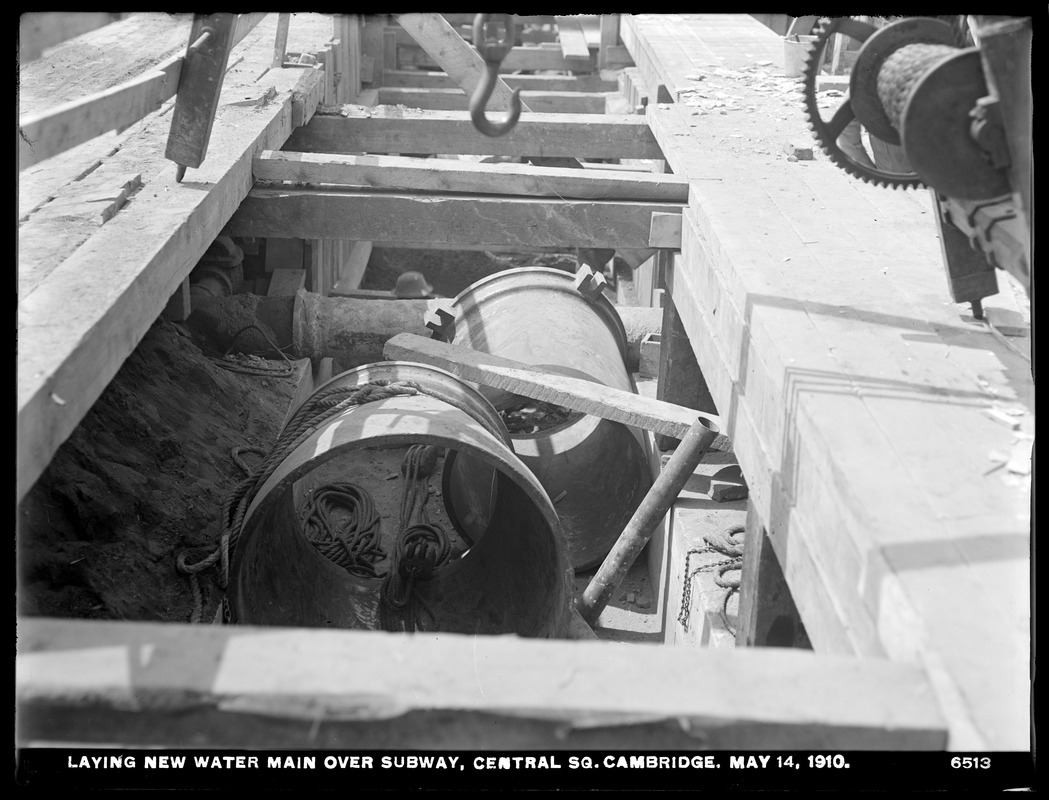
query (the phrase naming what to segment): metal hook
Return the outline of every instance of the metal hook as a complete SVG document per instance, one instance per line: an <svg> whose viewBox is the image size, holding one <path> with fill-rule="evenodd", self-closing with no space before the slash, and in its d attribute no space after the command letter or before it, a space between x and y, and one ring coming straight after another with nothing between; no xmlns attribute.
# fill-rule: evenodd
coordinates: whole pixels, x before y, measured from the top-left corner
<svg viewBox="0 0 1049 800"><path fill-rule="evenodd" d="M474 21L473 30L474 45L486 64L486 70L470 101L470 114L476 129L486 136L497 137L509 133L518 121L522 108L519 87L513 90L510 100L510 111L501 123L487 119L485 108L499 80L498 71L502 61L513 46L515 31L513 20L508 14L494 15L500 17L505 29L505 37L491 41L486 38L485 29L489 15L485 14L477 14Z"/></svg>

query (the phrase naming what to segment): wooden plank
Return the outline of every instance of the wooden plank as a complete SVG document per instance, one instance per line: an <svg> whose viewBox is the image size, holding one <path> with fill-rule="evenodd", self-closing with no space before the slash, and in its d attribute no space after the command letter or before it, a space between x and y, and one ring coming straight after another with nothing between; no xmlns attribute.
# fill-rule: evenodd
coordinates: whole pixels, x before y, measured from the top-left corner
<svg viewBox="0 0 1049 800"><path fill-rule="evenodd" d="M647 247L651 212L673 210L672 204L623 201L572 200L484 195L438 195L396 194L379 191L288 189L254 189L232 217L225 231L230 235L317 238L348 238L378 242L415 242L491 244L531 246L591 247L640 249Z"/></svg>
<svg viewBox="0 0 1049 800"><path fill-rule="evenodd" d="M604 60L604 69L615 69L634 66L634 60L630 53L625 46L619 45L613 45L606 48Z"/></svg>
<svg viewBox="0 0 1049 800"><path fill-rule="evenodd" d="M385 105L401 105L411 108L447 110L468 110L470 98L459 89L445 88L384 87L379 90L378 103ZM603 93L567 91L523 91L521 97L528 109L536 112L549 113L604 114L607 96Z"/></svg>
<svg viewBox="0 0 1049 800"><path fill-rule="evenodd" d="M23 65L39 57L43 51L60 43L115 22L123 15L118 13L99 12L23 12L19 20L19 62Z"/></svg>
<svg viewBox="0 0 1049 800"><path fill-rule="evenodd" d="M280 13L278 17L278 24L274 47L274 55L272 65L273 68L280 68L284 65L291 13Z"/></svg>
<svg viewBox="0 0 1049 800"><path fill-rule="evenodd" d="M737 617L736 645L743 647L808 647L808 638L764 525L752 503L748 503L743 563L740 579L739 609Z"/></svg>
<svg viewBox="0 0 1049 800"><path fill-rule="evenodd" d="M383 60L384 70L394 70L399 69L399 64L396 40L396 35L392 30L384 29L383 34Z"/></svg>
<svg viewBox="0 0 1049 800"><path fill-rule="evenodd" d="M78 100L71 101L51 110L19 118L19 169L21 170L109 131L125 128L158 109L163 102L176 94L184 56L177 56L125 83ZM233 46L244 37L259 20L254 14L250 20L238 21L233 38Z"/></svg>
<svg viewBox="0 0 1049 800"><path fill-rule="evenodd" d="M356 102L361 90L361 67L362 43L361 16L355 14L339 15L341 44L345 57L344 62L345 66L342 78L343 95L339 102Z"/></svg>
<svg viewBox="0 0 1049 800"><path fill-rule="evenodd" d="M372 59L371 75L366 78L362 75L362 81L366 82L372 89L386 85L386 78L383 29L385 25L385 15L366 15L364 19L364 25L362 33L362 51L363 57Z"/></svg>
<svg viewBox="0 0 1049 800"><path fill-rule="evenodd" d="M372 241L354 241L345 260L338 268L337 279L333 288L343 291L356 289L361 285L373 248Z"/></svg>
<svg viewBox="0 0 1049 800"><path fill-rule="evenodd" d="M702 649L662 647L623 648L596 641L526 640L511 636L418 636L357 631L28 619L20 623L16 678L19 746L52 740L173 747L190 740L203 747L363 748L444 749L588 748L694 750L698 738L711 749L851 750L856 749L943 749L943 722L922 672L907 664L816 656L802 651L750 649L717 653ZM420 680L434 689L420 698ZM202 653L210 667L201 669Z"/></svg>
<svg viewBox="0 0 1049 800"><path fill-rule="evenodd" d="M158 109L164 101L174 96L177 89L183 58L177 56L149 72L111 89L63 105L49 111L19 118L19 170L24 169L109 131L128 126Z"/></svg>
<svg viewBox="0 0 1049 800"><path fill-rule="evenodd" d="M505 358L494 356L465 347L406 333L393 336L384 347L384 355L391 360L418 361L442 368L466 380L647 430L682 437L701 414L689 409L581 379L557 375Z"/></svg>
<svg viewBox="0 0 1049 800"><path fill-rule="evenodd" d="M649 173L594 171L504 163L484 164L454 160L432 159L424 160L392 156L356 156L267 151L255 158L253 169L256 180L368 187L372 189L519 195L537 197L651 201L686 203L688 198L688 181L673 175L660 175ZM680 214L677 219L678 243L680 239Z"/></svg>
<svg viewBox="0 0 1049 800"><path fill-rule="evenodd" d="M604 14L600 16L600 40L598 56L598 69L609 69L608 62L608 53L609 49L616 46L619 41L619 15L615 14Z"/></svg>
<svg viewBox="0 0 1049 800"><path fill-rule="evenodd" d="M185 278L169 300L162 313L163 319L174 322L183 322L188 318L192 310L189 279Z"/></svg>
<svg viewBox="0 0 1049 800"><path fill-rule="evenodd" d="M22 497L43 470L60 444L68 437L214 239L251 185L251 157L256 150L278 148L290 134L292 97L318 78L313 70L273 70L252 85L254 91L277 90L273 100L263 107L220 104L208 160L189 182L174 183L174 165L169 165L137 194L137 198L50 273L35 291L19 300L18 408L18 498ZM252 71L252 81L269 66L272 50L255 45L237 70ZM258 29L252 42L273 41L276 20ZM232 80L229 91L244 87Z"/></svg>
<svg viewBox="0 0 1049 800"><path fill-rule="evenodd" d="M567 16L555 16L558 28L561 50L565 58L573 58L588 59L590 55L586 40L578 18Z"/></svg>
<svg viewBox="0 0 1049 800"><path fill-rule="evenodd" d="M660 400L711 414L718 413L706 381L696 359L694 352L672 298L668 297L664 300L659 360L657 368L658 384L656 397ZM674 439L670 437L657 437L656 444L663 450L669 449L675 445Z"/></svg>
<svg viewBox="0 0 1049 800"><path fill-rule="evenodd" d="M140 194L143 187L171 165L164 157L164 147L170 131L171 119L165 114L173 105L170 100L158 113L150 114L121 135L107 134L19 173L19 198L37 196L37 206L19 223L18 287L21 298L34 291L41 281L99 229L113 213L126 208L125 201ZM174 26L167 15L139 14L84 37L84 50L90 53L99 48L119 55L138 68L147 69L153 57L160 58L174 47L183 51L189 35L189 19ZM86 72L84 54L78 49L70 53L65 45L56 49L57 63L49 56L27 68L38 95L44 88L39 81L41 69L53 72L62 87L71 82L80 87L105 87L105 81L121 80L122 74L107 67L95 78L78 81L77 64ZM254 84L260 72L247 73L247 68L255 69L254 59L245 62L246 51L258 42L254 35L234 49L225 82L239 92L238 102L250 96L264 101L265 93ZM123 38L139 41L144 37L159 49L139 53L123 45ZM309 107L309 98L304 98L303 112ZM293 107L299 107L298 94Z"/></svg>
<svg viewBox="0 0 1049 800"><path fill-rule="evenodd" d="M377 108L366 111L347 110L344 115L317 115L304 127L294 132L287 148L299 152L344 153L392 153L512 155L530 154L584 158L663 158L662 154L644 118L629 116L601 117L594 115L530 114L522 118L510 133L496 138L485 136L476 131L467 112L441 111L419 111Z"/></svg>
<svg viewBox="0 0 1049 800"><path fill-rule="evenodd" d="M274 269L271 274L269 286L267 290L267 296L294 296L297 291L305 287L306 273L305 269Z"/></svg>
<svg viewBox="0 0 1049 800"><path fill-rule="evenodd" d="M616 91L618 87L617 81L599 74L591 75L551 75L547 74L527 75L507 75L500 76L510 89L521 88L525 91L548 92L605 92ZM392 70L384 74L384 85L391 87L441 89L454 88L458 86L447 73L417 70Z"/></svg>
<svg viewBox="0 0 1049 800"><path fill-rule="evenodd" d="M649 246L656 248L680 249L681 241L681 214L659 213L652 216L649 238Z"/></svg>

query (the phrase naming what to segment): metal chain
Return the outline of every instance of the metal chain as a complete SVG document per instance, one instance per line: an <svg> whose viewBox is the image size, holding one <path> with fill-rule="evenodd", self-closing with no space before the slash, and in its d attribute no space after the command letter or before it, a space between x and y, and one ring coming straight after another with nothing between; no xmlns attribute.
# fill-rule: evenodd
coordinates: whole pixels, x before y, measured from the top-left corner
<svg viewBox="0 0 1049 800"><path fill-rule="evenodd" d="M736 525L720 534L708 534L704 536L706 546L689 550L686 556L682 597L678 621L687 633L692 603L692 589L694 577L700 573L717 572L715 583L726 590L724 595L720 612L726 628L735 636L735 631L728 623L727 608L730 597L739 590L739 579L725 579L724 573L742 569L743 545L733 541L730 537L737 534L745 533L745 525ZM691 557L710 553L718 553L726 557L717 561L691 569Z"/></svg>

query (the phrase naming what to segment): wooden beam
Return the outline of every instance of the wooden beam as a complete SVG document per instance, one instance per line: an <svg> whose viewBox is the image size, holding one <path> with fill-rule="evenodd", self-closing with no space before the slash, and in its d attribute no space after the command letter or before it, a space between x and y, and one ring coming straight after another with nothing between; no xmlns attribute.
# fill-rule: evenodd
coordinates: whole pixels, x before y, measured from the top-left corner
<svg viewBox="0 0 1049 800"><path fill-rule="evenodd" d="M306 279L306 271L302 269L274 269L271 274L270 281L266 294L271 297L278 296L294 296L298 290L305 287Z"/></svg>
<svg viewBox="0 0 1049 800"><path fill-rule="evenodd" d="M681 215L676 213L659 213L652 216L648 246L655 248L661 248L680 249L682 227Z"/></svg>
<svg viewBox="0 0 1049 800"><path fill-rule="evenodd" d="M358 288L364 276L373 248L372 241L354 241L350 247L350 251L344 262L339 265L336 282L333 288L342 291L354 290Z"/></svg>
<svg viewBox="0 0 1049 800"><path fill-rule="evenodd" d="M427 195L361 191L329 191L290 188L284 189L254 189L227 224L226 234L237 236L271 236L293 238L347 238L380 242L415 242L492 244L532 246L593 247L641 249L647 247L651 212L672 210L671 204L616 201L570 200L482 195Z"/></svg>
<svg viewBox="0 0 1049 800"><path fill-rule="evenodd" d="M385 85L386 78L383 29L385 24L385 15L367 15L364 19L364 26L362 34L362 49L363 57L370 57L372 61L372 71L366 82L372 88L377 88Z"/></svg>
<svg viewBox="0 0 1049 800"><path fill-rule="evenodd" d="M366 112L348 109L344 115L317 115L309 124L293 133L286 149L302 152L340 153L391 153L512 155L531 154L585 158L663 158L644 117L552 114L530 114L522 118L509 134L495 138L482 135L475 129L467 112L443 111L417 111L398 109L370 109Z"/></svg>
<svg viewBox="0 0 1049 800"><path fill-rule="evenodd" d="M416 635L361 631L32 619L20 620L16 667L17 745L64 741L144 747L177 747L190 740L198 747L465 749L633 749L694 750L698 741L710 749L893 750L943 749L946 736L925 675L911 665L815 655L804 651L748 649L717 653L702 649L663 647L620 648L601 641L528 640L510 636ZM423 697L417 689L422 682L432 687Z"/></svg>
<svg viewBox="0 0 1049 800"><path fill-rule="evenodd" d="M162 318L169 321L176 322L183 322L189 317L192 310L189 278L188 277L182 281L179 287L169 300L162 313Z"/></svg>
<svg viewBox="0 0 1049 800"><path fill-rule="evenodd" d="M406 333L393 336L384 347L384 355L391 360L407 360L430 364L446 370L465 380L640 428L681 438L701 414L689 409L581 379L558 375L508 359L484 353L461 346Z"/></svg>
<svg viewBox="0 0 1049 800"><path fill-rule="evenodd" d="M769 538L767 530L751 501L747 508L743 563L740 577L739 606L737 617L736 644L740 647L810 647L803 622L798 612Z"/></svg>
<svg viewBox="0 0 1049 800"><path fill-rule="evenodd" d="M712 414L718 413L712 397L672 298L672 288L673 284L671 258L666 258L664 273L668 294L664 299L658 370L657 399ZM674 437L657 437L657 445L664 450L674 447Z"/></svg>
<svg viewBox="0 0 1049 800"><path fill-rule="evenodd" d="M589 59L590 53L582 28L578 19L570 16L556 16L560 42L561 50L566 59L570 58Z"/></svg>
<svg viewBox="0 0 1049 800"><path fill-rule="evenodd" d="M284 151L266 151L255 158L253 169L256 180L264 181L288 181L296 183L355 186L381 190L398 190L451 193L499 194L570 199L626 200L687 203L688 198L688 181L673 175L630 172L594 171L505 163L483 164L456 160L430 159L424 160L392 156L359 156L299 153ZM680 241L680 217L678 213L678 241Z"/></svg>
<svg viewBox="0 0 1049 800"><path fill-rule="evenodd" d="M510 89L521 88L525 91L548 92L606 92L618 90L618 83L615 79L598 74L592 75L507 75L500 76ZM458 87L447 73L417 70L394 70L384 73L384 85L391 87L445 89Z"/></svg>
<svg viewBox="0 0 1049 800"><path fill-rule="evenodd" d="M280 13L278 19L278 26L275 40L273 61L271 66L274 68L282 68L285 60L285 56L287 48L287 43L291 13Z"/></svg>
<svg viewBox="0 0 1049 800"><path fill-rule="evenodd" d="M17 495L20 500L40 475L61 443L69 436L165 306L171 296L217 236L250 187L252 155L258 150L279 148L290 134L292 98L298 93L306 94L320 74L312 70L270 70L259 80L271 62L275 24L258 31L235 80L226 79L224 98L250 84L252 92L267 93L271 86L277 93L265 107L220 104L207 162L181 185L174 182L175 165L171 164L137 193L136 198L50 273L30 295L19 298L18 407L17 429L18 443Z"/></svg>
<svg viewBox="0 0 1049 800"><path fill-rule="evenodd" d="M93 30L110 24L120 18L123 14L104 12L65 12L23 12L19 20L19 62L23 65L39 57L44 50Z"/></svg>
<svg viewBox="0 0 1049 800"><path fill-rule="evenodd" d="M19 118L19 171L112 130L123 129L158 109L164 101L174 96L177 90L184 56L177 56L123 84L59 106L48 111ZM241 15L235 28L231 47L235 45L260 21L262 15Z"/></svg>
<svg viewBox="0 0 1049 800"><path fill-rule="evenodd" d="M621 45L613 45L606 48L605 53L605 69L615 69L634 66L634 60L625 46Z"/></svg>
<svg viewBox="0 0 1049 800"><path fill-rule="evenodd" d="M598 55L598 69L609 69L608 62L609 49L616 46L619 41L619 14L604 14L600 16L600 43Z"/></svg>
<svg viewBox="0 0 1049 800"><path fill-rule="evenodd" d="M445 110L468 110L470 98L459 89L449 88L384 87L379 90L378 101L380 105L401 105L411 108ZM551 113L604 114L608 95L602 93L589 93L569 91L524 91L520 97L531 112Z"/></svg>

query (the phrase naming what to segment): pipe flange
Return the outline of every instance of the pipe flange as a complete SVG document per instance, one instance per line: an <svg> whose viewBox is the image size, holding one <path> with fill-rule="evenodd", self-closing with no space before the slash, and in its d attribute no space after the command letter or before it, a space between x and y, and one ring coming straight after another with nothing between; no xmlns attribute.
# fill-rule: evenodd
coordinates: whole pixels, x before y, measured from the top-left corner
<svg viewBox="0 0 1049 800"><path fill-rule="evenodd" d="M442 300L433 304L424 316L424 324L431 332L431 338L450 342L454 335L455 311L450 301Z"/></svg>
<svg viewBox="0 0 1049 800"><path fill-rule="evenodd" d="M574 287L584 298L591 302L598 302L598 298L603 296L603 291L607 285L607 281L602 273L597 273L587 265L582 264L575 274Z"/></svg>

